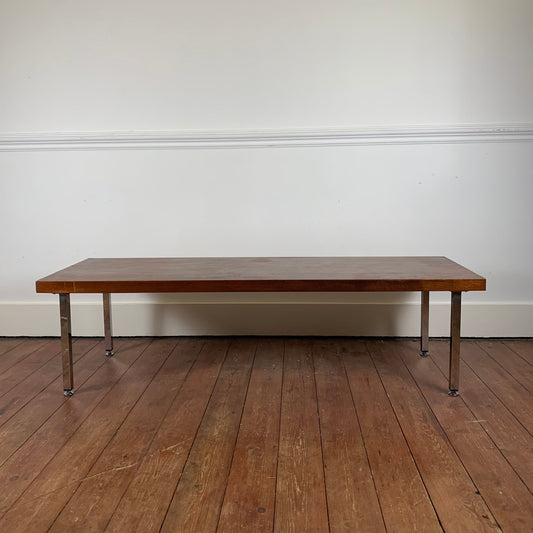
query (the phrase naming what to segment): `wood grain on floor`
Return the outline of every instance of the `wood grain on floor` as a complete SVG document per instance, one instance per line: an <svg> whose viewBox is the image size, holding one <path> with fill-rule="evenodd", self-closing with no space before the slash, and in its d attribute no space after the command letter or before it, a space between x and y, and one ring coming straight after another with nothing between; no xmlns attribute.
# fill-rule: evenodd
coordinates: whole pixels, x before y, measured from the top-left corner
<svg viewBox="0 0 533 533"><path fill-rule="evenodd" d="M533 522L533 340L463 340L460 397L447 396L448 341L431 340L429 358L421 358L417 341L338 338L117 338L114 358L105 358L102 340L79 338L73 344L77 388L73 397L63 397L60 376L60 348L58 339L0 339L0 531L17 532L107 531L253 532L432 532L531 531Z"/></svg>

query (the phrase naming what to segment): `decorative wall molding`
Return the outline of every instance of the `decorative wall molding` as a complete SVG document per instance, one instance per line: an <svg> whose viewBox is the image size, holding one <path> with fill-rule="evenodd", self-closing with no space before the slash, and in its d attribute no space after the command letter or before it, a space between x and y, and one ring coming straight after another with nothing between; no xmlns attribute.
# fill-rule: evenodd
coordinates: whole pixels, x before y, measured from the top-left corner
<svg viewBox="0 0 533 533"><path fill-rule="evenodd" d="M328 128L303 129L206 131L124 131L102 132L24 132L0 133L0 151L57 151L80 150L201 149L230 148L271 148L294 147L393 145L450 144L478 143L529 142L533 141L533 123L520 124L452 125L426 126L404 126L384 128L373 127L332 129Z"/></svg>

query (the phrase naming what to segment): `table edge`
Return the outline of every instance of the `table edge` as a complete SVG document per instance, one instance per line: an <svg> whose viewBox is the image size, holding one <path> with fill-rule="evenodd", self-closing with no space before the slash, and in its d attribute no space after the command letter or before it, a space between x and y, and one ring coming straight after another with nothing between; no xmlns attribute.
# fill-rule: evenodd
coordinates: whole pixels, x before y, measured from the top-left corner
<svg viewBox="0 0 533 533"><path fill-rule="evenodd" d="M327 280L320 279L314 280L191 280L97 281L75 281L71 282L49 281L36 281L36 293L147 293L214 292L344 292L441 291L486 291L486 278L474 278L472 279L404 279L382 280L353 280L349 279Z"/></svg>

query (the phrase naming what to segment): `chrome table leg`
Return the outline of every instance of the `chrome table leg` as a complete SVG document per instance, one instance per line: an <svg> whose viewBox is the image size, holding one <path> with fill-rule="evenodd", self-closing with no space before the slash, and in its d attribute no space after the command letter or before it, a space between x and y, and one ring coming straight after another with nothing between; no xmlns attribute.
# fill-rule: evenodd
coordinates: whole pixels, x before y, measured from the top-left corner
<svg viewBox="0 0 533 533"><path fill-rule="evenodd" d="M458 396L459 383L460 361L460 346L461 302L461 292L451 292L451 313L450 336L450 348L449 371L449 395L454 396Z"/></svg>
<svg viewBox="0 0 533 533"><path fill-rule="evenodd" d="M66 293L62 294L59 294L60 310L61 340L62 368L64 394L66 396L71 396L73 393L73 373L72 350L71 321L70 294Z"/></svg>
<svg viewBox="0 0 533 533"><path fill-rule="evenodd" d="M105 342L105 346L106 356L114 356L113 347L112 329L111 318L111 308L110 293L103 293L104 324Z"/></svg>
<svg viewBox="0 0 533 533"><path fill-rule="evenodd" d="M421 356L426 357L429 355L429 291L422 291L421 294L421 345L420 352Z"/></svg>

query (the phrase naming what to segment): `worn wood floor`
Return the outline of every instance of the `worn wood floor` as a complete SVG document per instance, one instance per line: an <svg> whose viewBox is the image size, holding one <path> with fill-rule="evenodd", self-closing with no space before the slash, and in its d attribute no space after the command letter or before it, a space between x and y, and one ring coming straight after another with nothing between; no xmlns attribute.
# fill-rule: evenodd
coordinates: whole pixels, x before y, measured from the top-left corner
<svg viewBox="0 0 533 533"><path fill-rule="evenodd" d="M106 358L101 340L81 338L74 341L76 394L69 399L62 396L58 339L0 339L0 532L114 531L119 532L327 532L434 532L533 532L533 341L463 341L461 395L454 399L447 395L447 341L431 341L429 358L420 358L415 340L384 340L280 338L152 338L117 339L114 358Z"/></svg>

